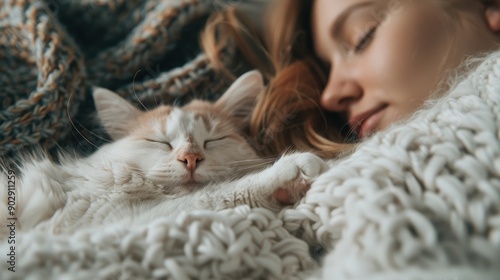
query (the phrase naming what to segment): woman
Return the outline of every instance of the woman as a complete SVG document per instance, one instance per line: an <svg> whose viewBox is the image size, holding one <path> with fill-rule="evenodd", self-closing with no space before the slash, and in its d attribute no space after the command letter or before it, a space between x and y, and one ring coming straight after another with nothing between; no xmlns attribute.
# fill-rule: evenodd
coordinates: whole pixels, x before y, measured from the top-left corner
<svg viewBox="0 0 500 280"><path fill-rule="evenodd" d="M422 1L400 0L333 0L300 1L278 0L272 7L263 30L267 58L258 60L258 53L245 46L248 41L232 9L218 16L206 33L204 40L207 50L214 49L214 40L209 39L215 25L224 23L225 31L235 37L243 53L255 66L268 75L270 82L269 87L257 104L252 126L252 133L261 143L265 153L276 154L291 146L300 149L310 149L326 156L335 156L351 147L344 144L354 137L364 138L410 116L430 98L446 86L448 79L458 72L465 71L459 67L469 56L476 56L496 49L500 39L500 1L472 0Z"/></svg>
<svg viewBox="0 0 500 280"><path fill-rule="evenodd" d="M335 157L352 146L346 144L353 134L365 141L351 154L337 161L330 161L331 168L315 180L301 204L283 212L284 223L309 244L319 244L331 250L322 262L322 270L318 279L498 279L500 248L500 184L500 94L500 52L494 52L500 40L500 1L459 0L277 0L263 29L267 59L258 60L258 53L247 47L248 31L240 27L231 10L213 21L222 24L230 34L238 41L245 58L269 76L269 88L262 94L254 114L252 132L268 148L265 153L276 154L290 146L300 149L311 149L322 155ZM469 57L480 57L491 52L479 67ZM205 41L208 51L215 46L207 35ZM428 100L438 100L427 107L415 114ZM464 77L459 84L448 85L458 77ZM404 120L403 125L392 125Z"/></svg>

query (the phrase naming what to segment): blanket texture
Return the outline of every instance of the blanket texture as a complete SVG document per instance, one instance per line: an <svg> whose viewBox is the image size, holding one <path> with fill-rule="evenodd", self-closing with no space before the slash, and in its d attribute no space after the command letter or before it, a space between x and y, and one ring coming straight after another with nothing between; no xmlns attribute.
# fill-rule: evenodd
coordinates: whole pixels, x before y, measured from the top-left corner
<svg viewBox="0 0 500 280"><path fill-rule="evenodd" d="M295 209L285 210L282 214L287 228L293 232L301 234L303 239L310 243L318 242L331 250L324 260L322 271L316 276L320 279L500 279L500 51L488 56L477 69L442 98L433 102L410 119L376 135L364 143L346 159L331 163L331 169L316 180L303 201Z"/></svg>
<svg viewBox="0 0 500 280"><path fill-rule="evenodd" d="M500 279L500 52L491 55L471 74L442 98L409 120L371 138L345 159L330 162L331 169L317 179L304 199L298 204L276 215L265 209L253 209L243 206L218 212L198 211L170 219L164 218L139 228L132 228L104 225L98 230L83 230L71 236L28 232L15 234L15 272L8 270L13 264L8 262L12 244L0 243L0 279L347 279L458 279ZM2 84L16 84L20 91L2 89L5 94L0 144L21 146L27 143L63 137L57 122L67 122L74 112L70 109L59 115L54 112L67 107L68 89L72 89L73 100L85 100L86 80L127 91L137 68L145 67L141 60L148 57L147 47L158 44L165 48L169 43L155 36L170 37L168 30L162 30L152 36L147 24L172 26L178 17L162 12L169 7L205 7L191 15L205 12L210 1L59 1L58 17L49 16L48 12L58 10L43 2L7 1L0 12L0 32ZM186 82L178 78L177 72L190 76L191 71L182 66L144 81L140 97L145 100L161 91L166 101L168 93L176 92L176 84ZM87 55L82 55L72 37L60 34L83 32L87 38L102 34L102 41L87 45ZM36 84L29 79L19 83L14 79L23 79L25 75L4 74L4 70L20 61L32 66L15 70L38 79ZM311 258L310 250L319 246L329 252L318 262ZM61 23L74 22L89 28L81 31L62 27ZM214 75L208 66L197 66L208 78L201 80L213 82ZM30 128L16 125L32 118L41 115ZM37 87L35 91L18 96L21 89L30 86ZM59 57L41 58L56 51L66 54ZM24 41L12 39L17 33L26 35ZM193 59L204 65L205 59L201 55ZM128 47L136 43L138 48L130 53ZM121 61L118 57L129 53L128 60ZM20 118L6 124L10 117ZM29 138L15 138L18 133ZM51 32L45 32L45 28L56 28ZM194 88L206 83L193 83ZM48 72L38 72L33 69L43 69ZM62 75L68 71L75 76ZM117 38L125 38L116 45ZM128 23L129 17L137 21Z"/></svg>
<svg viewBox="0 0 500 280"><path fill-rule="evenodd" d="M185 103L194 97L205 99L216 99L227 87L231 81L214 71L199 46L199 34L211 12L226 4L232 4L233 0L130 0L42 0L5 0L0 2L0 125L0 155L14 154L18 150L27 146L40 145L49 149L57 145L66 147L70 144L81 153L87 154L106 141L104 131L87 118L94 112L90 91L92 86L106 87L113 90L140 107L150 108L159 104ZM220 56L223 61L234 61L234 49L228 41L226 46L221 48Z"/></svg>

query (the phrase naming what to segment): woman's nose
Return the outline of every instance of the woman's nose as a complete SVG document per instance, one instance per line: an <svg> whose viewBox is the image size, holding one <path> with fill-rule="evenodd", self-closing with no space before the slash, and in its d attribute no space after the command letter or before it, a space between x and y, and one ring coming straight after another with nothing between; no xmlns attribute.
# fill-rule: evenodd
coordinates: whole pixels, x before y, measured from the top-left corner
<svg viewBox="0 0 500 280"><path fill-rule="evenodd" d="M333 112L344 112L348 111L351 106L362 98L363 94L363 90L361 86L356 79L350 77L345 73L331 73L326 86L322 93L321 98L321 106L326 110ZM336 70L337 72L343 70Z"/></svg>

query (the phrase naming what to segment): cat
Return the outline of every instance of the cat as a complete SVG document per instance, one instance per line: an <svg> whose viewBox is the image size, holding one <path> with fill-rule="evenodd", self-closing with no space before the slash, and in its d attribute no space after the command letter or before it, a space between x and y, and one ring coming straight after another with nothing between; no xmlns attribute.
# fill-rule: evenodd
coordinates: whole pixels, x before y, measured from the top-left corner
<svg viewBox="0 0 500 280"><path fill-rule="evenodd" d="M279 211L284 204L297 202L314 178L327 169L327 165L322 159L310 153L298 153L282 156L274 164L256 169L245 167L245 163L256 163L263 162L242 134L241 127L245 126L257 96L264 88L262 75L256 71L251 71L238 78L217 102L211 103L197 99L182 107L162 106L147 112L140 111L113 92L100 88L94 90L93 95L99 120L113 141L103 146L87 158L78 158L63 156L58 164L43 156L24 162L15 178L15 211L17 230L25 231L32 229L56 233L71 233L79 229L95 227L105 224L121 223L129 225L144 224L159 217L174 216L183 211L202 209L218 210L242 204ZM0 219L7 221L8 193L6 187L0 193ZM0 185L7 186L7 176L1 175ZM2 227L0 237L6 237L6 227Z"/></svg>

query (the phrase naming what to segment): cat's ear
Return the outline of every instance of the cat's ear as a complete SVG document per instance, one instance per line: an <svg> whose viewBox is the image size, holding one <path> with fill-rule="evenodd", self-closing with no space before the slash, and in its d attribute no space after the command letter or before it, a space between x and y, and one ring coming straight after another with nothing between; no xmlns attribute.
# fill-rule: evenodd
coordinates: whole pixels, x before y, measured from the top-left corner
<svg viewBox="0 0 500 280"><path fill-rule="evenodd" d="M237 79L216 103L217 108L234 117L245 121L250 119L254 107L258 96L264 89L264 85L263 78L260 72L255 70L246 73Z"/></svg>
<svg viewBox="0 0 500 280"><path fill-rule="evenodd" d="M97 87L93 89L93 97L95 104L97 113L101 123L113 140L117 140L126 136L131 122L137 118L142 112L133 106L124 99L112 91L102 88Z"/></svg>

